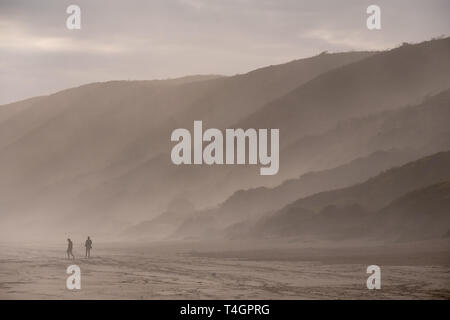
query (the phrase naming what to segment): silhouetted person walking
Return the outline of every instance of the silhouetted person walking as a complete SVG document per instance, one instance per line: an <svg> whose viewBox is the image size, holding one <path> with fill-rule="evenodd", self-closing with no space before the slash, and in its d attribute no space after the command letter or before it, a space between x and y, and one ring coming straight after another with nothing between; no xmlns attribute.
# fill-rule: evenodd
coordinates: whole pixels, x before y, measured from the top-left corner
<svg viewBox="0 0 450 320"><path fill-rule="evenodd" d="M71 255L74 260L75 258L72 251L73 249L73 243L69 237L67 240L68 241L67 256L69 260Z"/></svg>
<svg viewBox="0 0 450 320"><path fill-rule="evenodd" d="M89 258L90 258L90 251L92 247L92 241L89 236L88 237L85 243L86 251L86 257Z"/></svg>

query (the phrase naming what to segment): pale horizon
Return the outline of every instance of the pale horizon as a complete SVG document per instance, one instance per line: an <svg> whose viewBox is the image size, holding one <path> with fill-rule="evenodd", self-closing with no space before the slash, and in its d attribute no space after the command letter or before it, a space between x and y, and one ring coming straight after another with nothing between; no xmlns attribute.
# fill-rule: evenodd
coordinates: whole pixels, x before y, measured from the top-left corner
<svg viewBox="0 0 450 320"><path fill-rule="evenodd" d="M3 89L0 94L0 104L5 104L37 96L47 95L61 90L94 82L102 82L114 80L146 80L176 78L192 75L221 75L228 76L245 73L258 68L313 56L324 51L334 52L355 51L378 51L393 48L404 42L416 43L449 34L450 26L448 16L450 5L445 1L434 1L430 3L416 1L376 2L382 9L382 30L368 31L364 23L367 16L365 10L371 1L350 1L344 6L328 1L313 2L284 0L274 3L269 1L232 1L172 0L147 3L96 2L82 1L52 1L31 3L26 1L3 1L0 5L0 85ZM81 30L68 30L65 25L67 16L66 9L71 3L81 7Z"/></svg>

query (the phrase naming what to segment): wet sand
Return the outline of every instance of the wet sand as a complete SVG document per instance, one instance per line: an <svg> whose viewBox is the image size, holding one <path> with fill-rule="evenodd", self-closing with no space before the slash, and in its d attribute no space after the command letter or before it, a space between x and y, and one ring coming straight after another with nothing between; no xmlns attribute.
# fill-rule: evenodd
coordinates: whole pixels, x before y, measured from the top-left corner
<svg viewBox="0 0 450 320"><path fill-rule="evenodd" d="M265 248L252 249L244 248L238 250L225 247L221 250L202 247L186 247L183 243L172 246L151 245L145 246L94 246L93 257L89 260L78 256L85 254L82 247L75 247L76 260L66 260L64 248L49 246L44 249L32 246L0 245L0 299L450 299L450 248L445 242L430 250L419 251L416 245L390 247L294 248L285 249ZM369 264L378 264L381 268L381 290L367 290L366 285L366 269ZM76 263L81 269L81 290L66 290L66 267Z"/></svg>

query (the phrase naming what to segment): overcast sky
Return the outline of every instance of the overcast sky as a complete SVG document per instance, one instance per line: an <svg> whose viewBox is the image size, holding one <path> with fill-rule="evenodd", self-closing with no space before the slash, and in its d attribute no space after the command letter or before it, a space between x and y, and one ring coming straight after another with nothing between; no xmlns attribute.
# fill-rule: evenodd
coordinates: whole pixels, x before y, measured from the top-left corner
<svg viewBox="0 0 450 320"><path fill-rule="evenodd" d="M314 55L323 51L378 50L395 47L403 42L418 42L442 35L450 36L450 0L425 1L421 0L349 0L345 1L259 0L151 0L147 1L81 0L64 1L0 0L0 104L6 103L34 96L52 93L62 89L96 81L167 78L195 74L220 74L229 75L246 72L259 67ZM378 4L381 8L382 30L370 31L366 28L366 9L369 4ZM81 30L70 30L66 28L67 8L71 3L81 6Z"/></svg>

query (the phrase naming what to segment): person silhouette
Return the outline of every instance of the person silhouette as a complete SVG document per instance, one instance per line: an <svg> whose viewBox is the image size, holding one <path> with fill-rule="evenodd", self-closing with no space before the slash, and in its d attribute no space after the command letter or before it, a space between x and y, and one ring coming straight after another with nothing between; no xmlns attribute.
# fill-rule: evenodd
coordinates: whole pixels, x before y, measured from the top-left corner
<svg viewBox="0 0 450 320"><path fill-rule="evenodd" d="M72 251L73 249L73 243L69 237L67 240L68 241L67 256L69 260L71 255L74 260L75 258Z"/></svg>
<svg viewBox="0 0 450 320"><path fill-rule="evenodd" d="M90 258L90 251L92 247L92 241L89 236L88 237L85 243L86 251L85 257Z"/></svg>

